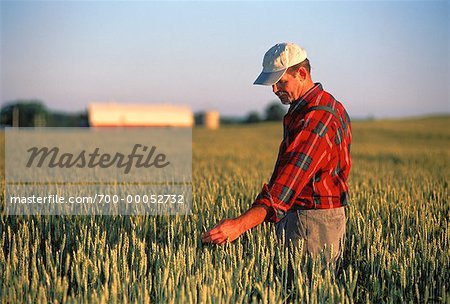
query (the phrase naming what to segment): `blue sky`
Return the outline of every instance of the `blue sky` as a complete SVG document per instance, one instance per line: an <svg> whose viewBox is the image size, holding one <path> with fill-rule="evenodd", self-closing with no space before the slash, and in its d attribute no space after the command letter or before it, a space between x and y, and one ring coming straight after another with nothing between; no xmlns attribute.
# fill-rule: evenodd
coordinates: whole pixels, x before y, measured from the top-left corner
<svg viewBox="0 0 450 304"><path fill-rule="evenodd" d="M449 89L449 5L447 1L411 1L255 2L161 2L139 1L133 2L47 1L1 1L1 103L21 98L39 98L51 109L74 111L84 110L90 102L167 103L188 105L195 111L209 109L219 110L222 114L243 116L252 110L263 111L268 102L276 99L269 87L251 85L261 70L262 59L266 50L276 43L284 41L295 42L306 49L312 65L312 77L346 106L351 116L400 117L450 112Z"/></svg>

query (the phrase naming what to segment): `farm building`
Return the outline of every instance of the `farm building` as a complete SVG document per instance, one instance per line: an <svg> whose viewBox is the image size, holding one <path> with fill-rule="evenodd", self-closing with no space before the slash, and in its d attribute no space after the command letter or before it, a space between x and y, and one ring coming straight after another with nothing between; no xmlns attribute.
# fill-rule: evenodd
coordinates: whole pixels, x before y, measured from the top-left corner
<svg viewBox="0 0 450 304"><path fill-rule="evenodd" d="M184 127L192 127L194 123L194 119L192 111L187 107L183 106L165 105L139 104L100 103L93 103L88 106L88 113L89 125L92 127L142 127L161 126Z"/></svg>

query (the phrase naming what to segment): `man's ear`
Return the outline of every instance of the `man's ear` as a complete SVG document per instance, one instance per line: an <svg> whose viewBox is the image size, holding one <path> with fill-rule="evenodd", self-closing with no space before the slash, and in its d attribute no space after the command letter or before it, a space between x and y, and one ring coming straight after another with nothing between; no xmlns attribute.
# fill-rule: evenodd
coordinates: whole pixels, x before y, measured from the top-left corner
<svg viewBox="0 0 450 304"><path fill-rule="evenodd" d="M307 72L306 68L302 67L299 67L294 73L294 77L299 79L303 81L304 80L307 78Z"/></svg>
<svg viewBox="0 0 450 304"><path fill-rule="evenodd" d="M305 80L307 77L308 73L305 67L300 67L297 71L297 73L295 74L299 75L299 76L301 80Z"/></svg>

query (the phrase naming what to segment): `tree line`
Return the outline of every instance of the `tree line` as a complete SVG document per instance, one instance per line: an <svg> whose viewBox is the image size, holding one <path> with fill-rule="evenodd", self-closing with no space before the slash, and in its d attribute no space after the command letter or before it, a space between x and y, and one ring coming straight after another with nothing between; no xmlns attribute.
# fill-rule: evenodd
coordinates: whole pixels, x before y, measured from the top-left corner
<svg viewBox="0 0 450 304"><path fill-rule="evenodd" d="M70 113L51 111L39 100L15 100L17 101L10 102L1 108L0 113L0 125L3 126L26 127L84 127L88 126L87 112L74 113Z"/></svg>
<svg viewBox="0 0 450 304"><path fill-rule="evenodd" d="M8 103L0 109L0 126L29 127L88 127L88 115L86 111L77 113L58 112L49 110L41 100L18 100ZM257 123L267 121L281 121L286 113L288 108L282 106L279 102L272 102L267 105L262 114L256 111L249 112L244 118L228 117L221 117L221 124ZM196 124L199 119L200 112L195 115Z"/></svg>

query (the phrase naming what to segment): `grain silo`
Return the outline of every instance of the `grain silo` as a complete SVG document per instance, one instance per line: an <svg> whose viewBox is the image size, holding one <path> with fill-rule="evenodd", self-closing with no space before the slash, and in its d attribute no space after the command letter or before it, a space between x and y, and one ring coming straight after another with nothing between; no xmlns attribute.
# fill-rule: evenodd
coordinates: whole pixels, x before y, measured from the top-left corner
<svg viewBox="0 0 450 304"><path fill-rule="evenodd" d="M203 122L205 127L209 129L218 129L220 125L220 116L219 112L215 111L208 111L204 113Z"/></svg>

